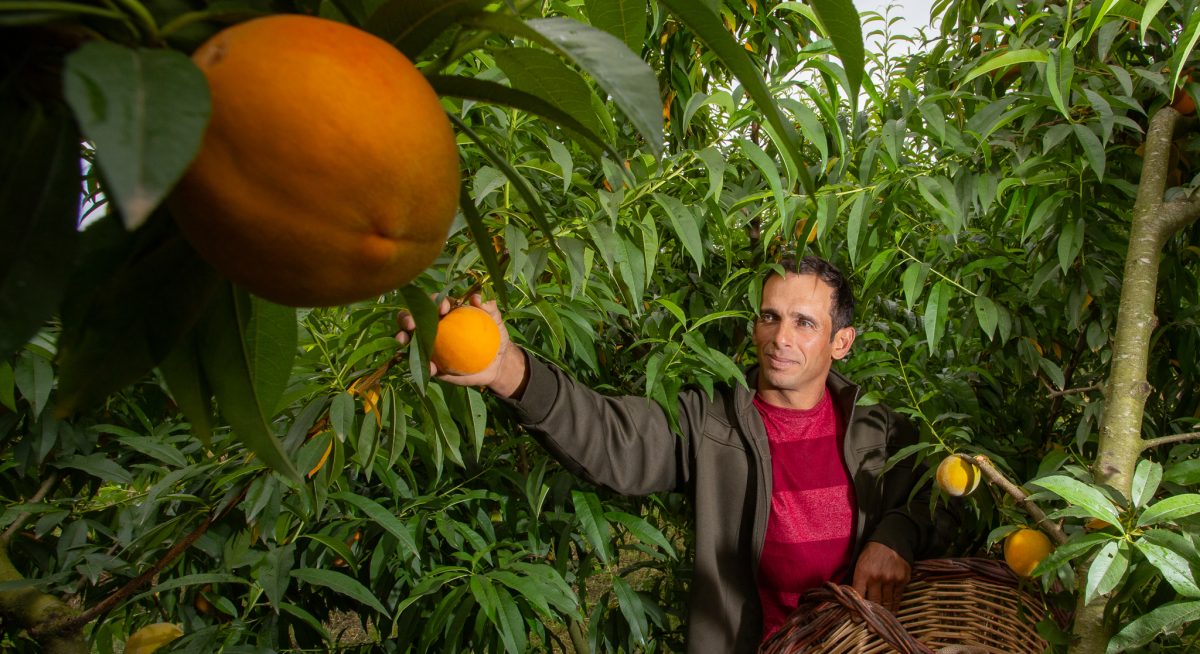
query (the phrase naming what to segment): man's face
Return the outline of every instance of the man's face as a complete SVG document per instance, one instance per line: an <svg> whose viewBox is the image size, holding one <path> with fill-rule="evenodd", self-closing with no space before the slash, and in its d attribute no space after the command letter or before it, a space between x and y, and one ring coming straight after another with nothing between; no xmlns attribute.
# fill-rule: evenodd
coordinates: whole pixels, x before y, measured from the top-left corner
<svg viewBox="0 0 1200 654"><path fill-rule="evenodd" d="M789 274L785 277L771 275L764 285L760 315L755 325L754 340L760 359L759 390L767 401L784 406L794 405L798 408L809 408L819 400L832 362L846 357L855 336L855 330L850 326L833 333L832 309L833 305L833 289L815 275Z"/></svg>

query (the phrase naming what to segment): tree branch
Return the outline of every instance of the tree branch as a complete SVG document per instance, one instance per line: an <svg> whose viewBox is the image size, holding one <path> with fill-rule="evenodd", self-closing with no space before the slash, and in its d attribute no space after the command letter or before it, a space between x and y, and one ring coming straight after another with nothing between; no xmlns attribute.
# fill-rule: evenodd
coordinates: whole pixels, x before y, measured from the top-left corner
<svg viewBox="0 0 1200 654"><path fill-rule="evenodd" d="M1066 395L1096 391L1102 391L1104 387L1103 385L1096 384L1090 386L1067 389L1051 392L1049 396L1051 398L1055 398Z"/></svg>
<svg viewBox="0 0 1200 654"><path fill-rule="evenodd" d="M51 473L42 483L38 490L29 498L23 503L27 504L38 503L44 498L58 481L58 477L57 473ZM27 511L20 514L9 526L0 537L0 547L6 547L13 534L15 534L24 524L32 514L32 512Z"/></svg>
<svg viewBox="0 0 1200 654"><path fill-rule="evenodd" d="M1144 440L1142 444L1143 451L1163 445L1200 439L1200 430L1195 432L1183 433L1149 439Z"/></svg>
<svg viewBox="0 0 1200 654"><path fill-rule="evenodd" d="M109 612L118 604L143 586L147 584L205 533L216 522L222 519L244 499L253 480L244 485L225 507L218 511L211 512L200 525L173 545L159 561L100 602L77 615L54 621L37 627L30 631L34 636L77 631L84 625Z"/></svg>
<svg viewBox="0 0 1200 654"><path fill-rule="evenodd" d="M1036 503L1029 499L1027 494L995 468L986 456L980 455L973 457L963 454L955 455L978 466L991 483L1001 488L1020 503L1023 508L1034 520L1036 525L1050 536L1056 543L1060 545L1066 542L1068 538L1059 525L1050 519L1046 515Z"/></svg>

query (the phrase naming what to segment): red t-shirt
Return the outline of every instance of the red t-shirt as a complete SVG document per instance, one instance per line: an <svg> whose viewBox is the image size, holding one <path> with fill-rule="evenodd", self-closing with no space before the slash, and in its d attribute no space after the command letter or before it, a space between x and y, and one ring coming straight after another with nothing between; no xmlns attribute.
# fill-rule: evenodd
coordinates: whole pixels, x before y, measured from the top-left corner
<svg viewBox="0 0 1200 654"><path fill-rule="evenodd" d="M844 428L827 391L816 406L806 411L769 405L756 396L754 403L765 423L772 460L772 485L771 508L759 570L758 589L763 609L765 639L781 626L796 606L799 596L806 590L845 576L850 562L855 506L852 484L843 462L842 443Z"/></svg>

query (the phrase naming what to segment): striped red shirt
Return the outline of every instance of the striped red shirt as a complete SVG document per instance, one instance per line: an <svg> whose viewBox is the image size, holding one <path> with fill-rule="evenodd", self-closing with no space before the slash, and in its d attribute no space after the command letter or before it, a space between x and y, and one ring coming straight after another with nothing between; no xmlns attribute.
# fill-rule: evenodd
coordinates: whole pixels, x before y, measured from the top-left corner
<svg viewBox="0 0 1200 654"><path fill-rule="evenodd" d="M850 561L854 522L854 501L853 488L843 461L841 444L845 429L827 391L815 407L804 411L770 405L755 396L754 403L766 426L772 461L772 485L771 508L759 570L758 587L764 615L764 639L776 631L795 608L800 594L829 580L838 580L847 574Z"/></svg>

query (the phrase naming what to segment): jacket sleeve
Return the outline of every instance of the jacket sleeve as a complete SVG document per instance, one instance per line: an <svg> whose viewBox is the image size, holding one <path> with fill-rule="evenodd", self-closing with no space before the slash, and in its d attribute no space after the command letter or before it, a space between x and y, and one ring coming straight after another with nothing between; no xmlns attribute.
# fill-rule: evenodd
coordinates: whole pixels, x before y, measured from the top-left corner
<svg viewBox="0 0 1200 654"><path fill-rule="evenodd" d="M691 480L693 433L702 428L705 406L700 394L686 393L680 396L680 427L683 435L672 432L666 412L649 398L634 396L609 396L598 393L572 379L561 370L526 354L530 377L522 397L508 403L515 409L518 419L551 454L572 472L593 483L623 494L638 495L681 489Z"/></svg>
<svg viewBox="0 0 1200 654"><path fill-rule="evenodd" d="M944 555L961 523L961 518L953 508L941 503L931 512L932 481L925 475L929 467L923 462L915 464L915 457L911 456L898 462L882 476L882 493L885 509L875 530L867 537L868 541L879 542L900 554L911 564L914 560L938 557ZM904 448L917 442L917 431L910 421L898 414L889 411L888 455L892 456Z"/></svg>

